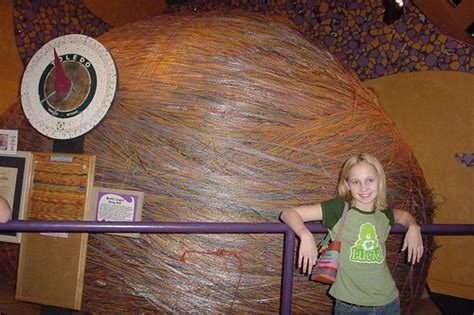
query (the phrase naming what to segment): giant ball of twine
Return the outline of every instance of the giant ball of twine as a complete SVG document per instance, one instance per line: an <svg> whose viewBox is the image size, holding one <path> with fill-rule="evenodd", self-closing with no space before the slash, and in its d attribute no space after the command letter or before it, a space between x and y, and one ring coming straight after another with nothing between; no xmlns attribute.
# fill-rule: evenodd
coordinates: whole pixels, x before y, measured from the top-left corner
<svg viewBox="0 0 474 315"><path fill-rule="evenodd" d="M277 222L281 210L294 206L319 202L334 196L340 168L347 157L366 151L379 158L386 171L389 203L392 208L406 209L421 223L430 223L433 215L433 204L421 171L412 153L385 112L377 102L376 96L326 50L279 19L243 12L219 12L162 15L114 29L98 38L114 55L119 74L119 93L104 121L86 137L85 152L97 156L95 186L145 191L143 221L186 222ZM91 234L89 239L82 310L94 312L105 312L216 313L278 313L282 271L283 236L279 234L144 234L138 239L102 234ZM387 260L401 293L402 307L406 311L424 288L431 257L429 253L411 271L404 253L400 253L401 235L391 235L387 243ZM325 285L317 284L295 270L292 311L296 313L330 313L332 303ZM432 238L425 238L428 249L433 248Z"/></svg>

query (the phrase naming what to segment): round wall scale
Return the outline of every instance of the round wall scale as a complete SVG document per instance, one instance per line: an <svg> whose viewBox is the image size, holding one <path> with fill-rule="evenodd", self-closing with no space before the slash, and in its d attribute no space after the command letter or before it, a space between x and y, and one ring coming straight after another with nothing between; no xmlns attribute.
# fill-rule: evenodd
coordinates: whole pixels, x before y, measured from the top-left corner
<svg viewBox="0 0 474 315"><path fill-rule="evenodd" d="M114 61L108 50L99 41L84 35L72 34L74 35L65 35L52 40L39 49L29 62L24 72L21 84L21 102L25 115L34 128L44 135L54 139L70 139L78 137L93 129L105 116L116 94L117 82L117 73Z"/></svg>

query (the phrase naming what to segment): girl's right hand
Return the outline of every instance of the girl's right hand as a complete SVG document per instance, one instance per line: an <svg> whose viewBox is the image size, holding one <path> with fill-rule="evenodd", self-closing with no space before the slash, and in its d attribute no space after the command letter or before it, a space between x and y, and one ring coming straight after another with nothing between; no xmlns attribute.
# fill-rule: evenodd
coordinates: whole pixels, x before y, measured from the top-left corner
<svg viewBox="0 0 474 315"><path fill-rule="evenodd" d="M311 271L313 266L316 264L318 253L315 241L313 236L311 232L306 229L306 231L303 231L300 236L300 245L298 259L298 269L301 268L303 273L306 274Z"/></svg>

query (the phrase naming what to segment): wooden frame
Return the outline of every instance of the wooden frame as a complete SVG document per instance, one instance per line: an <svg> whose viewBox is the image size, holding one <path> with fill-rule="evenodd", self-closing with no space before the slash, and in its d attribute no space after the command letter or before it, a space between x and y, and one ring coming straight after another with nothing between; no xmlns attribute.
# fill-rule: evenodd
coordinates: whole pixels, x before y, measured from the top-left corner
<svg viewBox="0 0 474 315"><path fill-rule="evenodd" d="M18 151L13 155L0 153L0 195L6 199L10 205L12 210L12 220L19 220L24 219L28 201L28 197L31 179L31 171L32 155L30 152L22 151ZM14 232L0 232L0 242L20 243L22 233Z"/></svg>
<svg viewBox="0 0 474 315"><path fill-rule="evenodd" d="M53 233L24 233L20 248L15 299L41 304L79 310L81 306L88 233L64 233L60 235ZM40 153L34 152L32 159L32 169L28 208L25 213L25 219L32 220L86 220L90 218L87 209L90 196L90 190L93 185L95 168L95 156L59 153Z"/></svg>

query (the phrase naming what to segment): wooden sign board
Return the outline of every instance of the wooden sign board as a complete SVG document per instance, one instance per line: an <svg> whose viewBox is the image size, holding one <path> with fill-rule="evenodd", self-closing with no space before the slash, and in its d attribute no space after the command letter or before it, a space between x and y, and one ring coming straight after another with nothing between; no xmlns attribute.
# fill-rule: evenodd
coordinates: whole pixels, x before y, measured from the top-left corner
<svg viewBox="0 0 474 315"><path fill-rule="evenodd" d="M23 233L20 249L16 291L16 299L41 304L79 310L81 306L88 233ZM55 153L34 153L32 161L32 179L27 209L25 215L25 219L32 220L85 220L90 218L87 208L90 196L90 190L93 184L95 165L95 156Z"/></svg>

